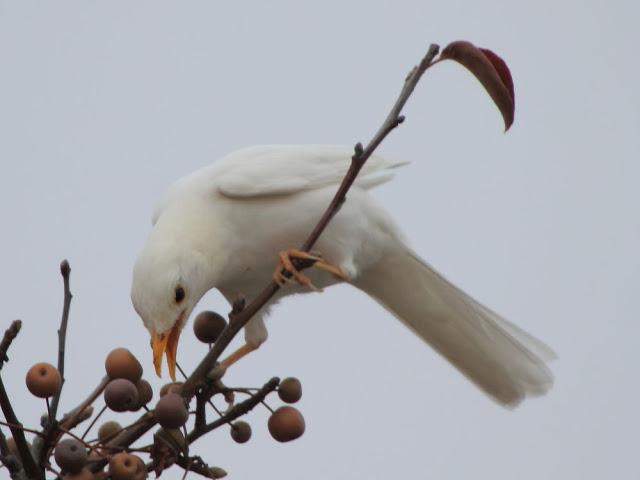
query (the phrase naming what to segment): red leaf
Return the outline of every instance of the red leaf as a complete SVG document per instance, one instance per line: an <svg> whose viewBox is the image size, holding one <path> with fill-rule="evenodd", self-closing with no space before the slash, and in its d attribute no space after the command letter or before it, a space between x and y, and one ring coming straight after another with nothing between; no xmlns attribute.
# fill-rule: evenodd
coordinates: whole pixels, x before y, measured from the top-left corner
<svg viewBox="0 0 640 480"><path fill-rule="evenodd" d="M513 80L506 64L498 55L487 49L481 49L466 41L456 41L451 43L442 51L441 59L451 59L461 64L474 74L491 97L503 116L506 132L513 123L515 110L515 100Z"/></svg>
<svg viewBox="0 0 640 480"><path fill-rule="evenodd" d="M507 65L502 58L490 50L482 48L479 48L482 53L487 57L494 67L501 78L503 82L508 89L511 95L512 99L515 105L514 85L510 71Z"/></svg>

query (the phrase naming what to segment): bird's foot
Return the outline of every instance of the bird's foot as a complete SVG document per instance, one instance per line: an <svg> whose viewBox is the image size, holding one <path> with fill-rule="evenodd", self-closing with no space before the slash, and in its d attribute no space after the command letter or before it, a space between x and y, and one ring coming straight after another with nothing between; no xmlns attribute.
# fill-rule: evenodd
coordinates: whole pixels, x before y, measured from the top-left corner
<svg viewBox="0 0 640 480"><path fill-rule="evenodd" d="M299 269L312 266L327 272L343 280L348 280L347 275L339 268L324 261L319 253L310 253L294 249L279 252L280 262L273 274L273 279L278 285L282 286L288 281L293 279L303 286L315 291L319 291L307 276L302 273ZM289 272L289 277L284 273Z"/></svg>
<svg viewBox="0 0 640 480"><path fill-rule="evenodd" d="M239 348L219 363L226 369L227 369L232 365L245 356L254 351L259 347L247 343Z"/></svg>

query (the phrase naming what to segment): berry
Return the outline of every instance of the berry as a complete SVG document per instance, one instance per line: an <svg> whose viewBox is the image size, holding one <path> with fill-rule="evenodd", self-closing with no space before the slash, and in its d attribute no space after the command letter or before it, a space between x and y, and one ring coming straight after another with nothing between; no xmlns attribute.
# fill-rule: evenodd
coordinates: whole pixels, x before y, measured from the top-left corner
<svg viewBox="0 0 640 480"><path fill-rule="evenodd" d="M152 400L153 395L153 391L151 386L148 381L142 379L137 382L136 386L138 393L138 400L135 406L132 410L137 411Z"/></svg>
<svg viewBox="0 0 640 480"><path fill-rule="evenodd" d="M110 409L116 412L123 412L135 407L138 401L138 391L135 385L129 380L122 378L118 378L110 381L107 385L104 392L104 398L105 402Z"/></svg>
<svg viewBox="0 0 640 480"><path fill-rule="evenodd" d="M217 339L224 328L226 327L227 323L224 317L213 311L203 311L196 316L193 325L194 334L202 343L214 343Z"/></svg>
<svg viewBox="0 0 640 480"><path fill-rule="evenodd" d="M101 425L98 431L98 439L100 443L104 443L114 438L122 429L121 425L115 421L108 421Z"/></svg>
<svg viewBox="0 0 640 480"><path fill-rule="evenodd" d="M231 425L230 433L233 440L240 444L245 443L251 438L252 431L250 426L247 422L241 421L237 421Z"/></svg>
<svg viewBox="0 0 640 480"><path fill-rule="evenodd" d="M167 393L175 393L180 394L183 383L184 382L173 382L165 384L162 388L161 386L160 393L160 397L164 397Z"/></svg>
<svg viewBox="0 0 640 480"><path fill-rule="evenodd" d="M278 388L278 394L281 400L287 403L295 403L301 399L302 393L302 389L301 382L297 378L293 377L289 377L282 380Z"/></svg>
<svg viewBox="0 0 640 480"><path fill-rule="evenodd" d="M295 408L290 406L282 406L275 411L270 417L268 421L268 428L270 433L274 439L280 442L286 442L294 440L300 437L305 432L305 423L304 418L300 412Z"/></svg>
<svg viewBox="0 0 640 480"><path fill-rule="evenodd" d="M134 355L127 349L122 348L116 348L109 353L105 361L105 367L107 375L112 379L124 378L134 383L138 382L142 376L143 370L141 365Z"/></svg>
<svg viewBox="0 0 640 480"><path fill-rule="evenodd" d="M135 455L124 452L120 452L112 456L109 462L108 472L112 480L143 480L147 478L147 473L145 465L141 458Z"/></svg>
<svg viewBox="0 0 640 480"><path fill-rule="evenodd" d="M57 393L61 385L61 376L57 369L52 365L45 362L35 364L35 365L30 368L26 376L26 384L29 391L35 396L41 398L47 398L52 396Z"/></svg>
<svg viewBox="0 0 640 480"><path fill-rule="evenodd" d="M63 471L70 473L77 473L81 471L86 464L88 455L84 446L82 443L74 439L67 439L59 442L55 448L54 457L57 464Z"/></svg>
<svg viewBox="0 0 640 480"><path fill-rule="evenodd" d="M163 397L161 397L156 406L155 411L155 418L162 427L166 429L175 429L184 425L188 418L189 414L182 397L175 393L168 393Z"/></svg>

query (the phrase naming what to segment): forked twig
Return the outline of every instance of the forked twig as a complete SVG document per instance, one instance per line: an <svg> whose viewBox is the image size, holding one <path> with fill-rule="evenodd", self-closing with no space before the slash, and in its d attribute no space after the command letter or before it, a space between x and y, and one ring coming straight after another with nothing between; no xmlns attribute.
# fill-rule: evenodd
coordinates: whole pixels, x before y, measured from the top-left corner
<svg viewBox="0 0 640 480"><path fill-rule="evenodd" d="M24 434L24 430L14 411L3 382L0 375L0 407L8 424L11 424L10 429L20 456L25 473L30 477L35 478L40 478L41 476L33 457L27 441ZM16 319L5 332L3 339L0 343L3 349L2 353L6 357L7 350L19 331L22 323Z"/></svg>
<svg viewBox="0 0 640 480"><path fill-rule="evenodd" d="M61 382L59 390L54 396L51 403L51 420L55 422L62 390L65 380L64 369L66 342L66 334L69 316L71 300L73 296L70 290L69 282L71 269L68 261L65 258L60 265L60 271L63 278L64 292L63 309L60 326L58 333L58 365L57 367L61 377Z"/></svg>

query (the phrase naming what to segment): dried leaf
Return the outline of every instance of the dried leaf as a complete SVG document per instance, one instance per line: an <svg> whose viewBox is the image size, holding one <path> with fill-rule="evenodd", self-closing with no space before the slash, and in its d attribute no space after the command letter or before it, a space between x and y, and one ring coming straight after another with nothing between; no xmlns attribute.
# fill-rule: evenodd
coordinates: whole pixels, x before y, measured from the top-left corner
<svg viewBox="0 0 640 480"><path fill-rule="evenodd" d="M513 80L506 64L500 57L490 50L479 48L467 41L456 41L451 43L442 51L441 59L449 59L458 62L474 74L487 91L502 114L505 125L505 131L509 129L513 122L515 110L515 100Z"/></svg>

